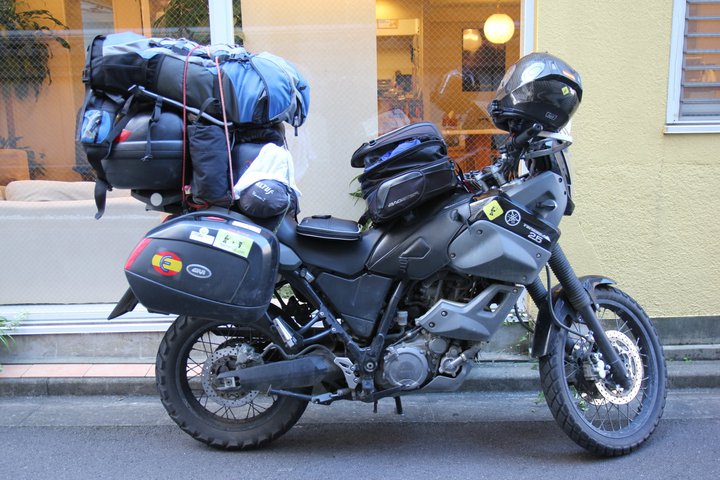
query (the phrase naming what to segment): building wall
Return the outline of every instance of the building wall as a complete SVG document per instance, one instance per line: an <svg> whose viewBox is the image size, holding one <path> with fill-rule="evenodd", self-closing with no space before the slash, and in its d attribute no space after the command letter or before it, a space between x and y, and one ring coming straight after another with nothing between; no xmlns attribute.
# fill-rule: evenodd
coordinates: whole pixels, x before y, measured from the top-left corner
<svg viewBox="0 0 720 480"><path fill-rule="evenodd" d="M555 0L551 2L538 2L537 50L552 53L564 59L582 74L584 89L583 102L573 121L573 158L576 213L562 227L562 244L580 273L603 273L614 279L643 305L651 316L720 315L720 257L716 250L720 233L720 224L714 216L720 205L716 180L720 174L720 134L664 134L672 6L672 0L627 2L619 0L577 3L571 0Z"/></svg>
<svg viewBox="0 0 720 480"><path fill-rule="evenodd" d="M563 246L580 274L598 273L612 277L654 316L720 315L720 258L714 251L720 229L714 213L720 205L715 184L719 173L720 134L664 135L672 4L672 0L625 2L614 0L576 3L570 0L536 1L537 23L537 50L551 52L566 60L583 74L584 98L573 124L573 158L576 213L562 224ZM349 157L359 145L377 133L377 67L375 30L376 2L351 0L328 1L242 0L247 48L252 51L268 50L291 60L307 75L312 89L311 115L298 137L288 136L300 175L303 215L329 213L349 218L360 215L363 206L354 203L348 194L357 187L350 180L360 172L349 167ZM26 110L16 118L23 145L46 145L37 150L47 155L48 174L57 179L66 178L52 170L56 166L76 180L68 167L74 164L74 116L83 94L79 68L84 54L81 41L69 36L74 48L69 52L55 46L52 62L53 88L44 88L37 100L30 98L21 103ZM77 0L32 0L31 8L47 8L74 30L80 29ZM391 16L414 18L416 11ZM0 131L4 132L4 115L0 115Z"/></svg>

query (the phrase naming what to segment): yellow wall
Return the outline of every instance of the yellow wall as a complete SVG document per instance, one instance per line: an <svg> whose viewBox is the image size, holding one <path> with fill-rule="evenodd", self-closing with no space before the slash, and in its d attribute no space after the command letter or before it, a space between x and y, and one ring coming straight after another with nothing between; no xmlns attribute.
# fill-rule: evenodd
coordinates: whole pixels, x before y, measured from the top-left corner
<svg viewBox="0 0 720 480"><path fill-rule="evenodd" d="M576 212L562 227L564 248L581 273L603 273L613 278L642 304L651 316L718 315L720 311L720 256L717 250L720 226L715 215L720 208L717 181L720 176L720 134L667 135L663 133L666 109L672 2L644 0L633 2L617 0L578 3L571 0L555 0L551 2L538 2L538 50L553 53L567 61L582 74L584 89L583 102L573 121L573 157Z"/></svg>
<svg viewBox="0 0 720 480"><path fill-rule="evenodd" d="M575 2L569 0L537 2L537 50L554 53L572 64L583 76L584 98L573 124L573 158L576 213L562 224L562 244L580 274L600 273L615 279L654 316L720 315L720 255L715 251L720 235L720 224L714 216L720 207L716 184L720 174L720 134L664 135L672 2L637 1ZM349 167L349 159L354 149L377 132L376 78L375 1L346 0L328 1L242 0L247 48L252 51L268 50L295 62L311 83L311 114L299 137L289 136L301 178L303 216L325 212L351 218L363 209L349 199L350 179L360 172ZM51 67L53 85L44 88L37 101L32 97L16 105L17 130L24 144L46 154L48 173L56 178L73 177L70 167L74 164L74 119L84 91L79 79L84 56L81 38L68 37L74 48L69 52L54 46ZM76 31L80 29L79 0L31 0L31 8L46 8ZM0 134L5 134L4 115L0 115Z"/></svg>

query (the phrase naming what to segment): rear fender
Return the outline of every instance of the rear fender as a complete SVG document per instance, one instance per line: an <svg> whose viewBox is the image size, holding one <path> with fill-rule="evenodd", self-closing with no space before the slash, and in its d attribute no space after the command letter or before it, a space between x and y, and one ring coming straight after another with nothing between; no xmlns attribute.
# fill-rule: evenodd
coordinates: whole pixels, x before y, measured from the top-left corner
<svg viewBox="0 0 720 480"><path fill-rule="evenodd" d="M539 310L535 328L532 352L532 357L539 358L547 355L552 336L560 329L553 324L552 316L549 313L547 304L538 306ZM560 285L556 285L551 291L551 297L553 300L553 309L556 317L562 321L575 315L575 311L568 301L562 288ZM591 275L579 277L579 281L590 295L595 303L595 290L602 285L614 285L616 282L606 277Z"/></svg>

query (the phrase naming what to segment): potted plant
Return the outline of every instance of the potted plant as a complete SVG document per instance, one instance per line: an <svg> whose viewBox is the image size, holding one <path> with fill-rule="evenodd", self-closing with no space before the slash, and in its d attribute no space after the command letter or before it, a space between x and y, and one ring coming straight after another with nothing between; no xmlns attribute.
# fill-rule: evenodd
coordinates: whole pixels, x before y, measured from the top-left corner
<svg viewBox="0 0 720 480"><path fill-rule="evenodd" d="M0 76L0 87L6 123L6 134L0 147L0 166L6 166L3 157L18 159L24 158L30 178L42 172L42 168L37 161L38 157L29 147L18 147L17 141L21 138L16 134L14 99L22 100L33 94L37 98L45 81L51 82L49 63L52 53L50 42L56 42L64 48L69 49L70 45L66 40L54 33L50 26L67 29L63 23L52 15L50 11L41 9L26 9L26 3L13 0L0 0Z"/></svg>

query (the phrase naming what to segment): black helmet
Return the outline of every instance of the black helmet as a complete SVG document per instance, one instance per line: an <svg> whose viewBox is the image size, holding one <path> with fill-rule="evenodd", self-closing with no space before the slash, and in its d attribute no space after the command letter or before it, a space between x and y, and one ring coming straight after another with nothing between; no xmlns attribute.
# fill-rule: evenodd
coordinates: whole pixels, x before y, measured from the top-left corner
<svg viewBox="0 0 720 480"><path fill-rule="evenodd" d="M510 132L512 120L519 120L519 128L526 128L522 124L539 122L545 130L556 132L566 125L580 104L582 93L582 86L580 76L575 70L562 60L547 53L531 53L521 59L509 68L501 82L489 107L493 122L499 128Z"/></svg>

